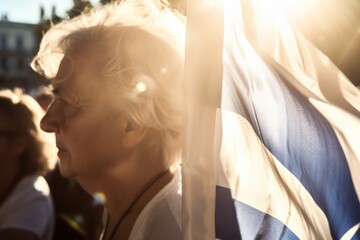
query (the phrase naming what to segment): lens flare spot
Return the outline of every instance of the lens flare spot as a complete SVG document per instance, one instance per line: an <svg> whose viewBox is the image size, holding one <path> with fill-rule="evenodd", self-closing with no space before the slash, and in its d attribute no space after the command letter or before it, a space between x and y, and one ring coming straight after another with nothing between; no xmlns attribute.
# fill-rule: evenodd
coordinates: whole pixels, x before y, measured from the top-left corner
<svg viewBox="0 0 360 240"><path fill-rule="evenodd" d="M162 69L161 67L161 73L165 74L166 72L167 74L167 68L163 67Z"/></svg>
<svg viewBox="0 0 360 240"><path fill-rule="evenodd" d="M94 201L94 205L104 205L106 200L106 198L104 194L100 192L96 193L93 196Z"/></svg>
<svg viewBox="0 0 360 240"><path fill-rule="evenodd" d="M80 234L84 236L86 236L86 232L85 232L83 227L84 223L84 219L83 216L79 215L75 215L59 214L59 217L65 222L74 230Z"/></svg>
<svg viewBox="0 0 360 240"><path fill-rule="evenodd" d="M145 92L148 88L146 84L144 82L140 81L139 81L136 86L137 91L140 92Z"/></svg>

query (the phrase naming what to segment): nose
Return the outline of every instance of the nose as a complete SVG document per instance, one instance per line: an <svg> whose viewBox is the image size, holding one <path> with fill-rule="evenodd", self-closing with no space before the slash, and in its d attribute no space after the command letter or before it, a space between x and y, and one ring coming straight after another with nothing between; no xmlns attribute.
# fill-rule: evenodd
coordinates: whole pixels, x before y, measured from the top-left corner
<svg viewBox="0 0 360 240"><path fill-rule="evenodd" d="M59 110L55 101L53 99L53 101L48 108L44 116L41 120L40 124L40 128L44 131L50 133L54 132L58 132L59 128L59 124L60 118L59 120L60 115L59 114Z"/></svg>

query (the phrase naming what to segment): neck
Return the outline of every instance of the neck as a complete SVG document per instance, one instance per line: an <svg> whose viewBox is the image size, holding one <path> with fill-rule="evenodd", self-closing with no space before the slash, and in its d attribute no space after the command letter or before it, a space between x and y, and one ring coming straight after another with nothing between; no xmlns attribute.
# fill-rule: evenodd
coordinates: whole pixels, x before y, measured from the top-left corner
<svg viewBox="0 0 360 240"><path fill-rule="evenodd" d="M109 217L107 225L104 239L127 239L137 218L143 209L147 204L165 185L171 181L174 171L164 171L159 164L155 164L150 161L144 161L144 159L132 159L132 161L119 161L119 166L112 166L95 176L88 176L80 175L76 178L79 183L89 194L102 193L105 197L105 206ZM149 183L150 187L146 188Z"/></svg>
<svg viewBox="0 0 360 240"><path fill-rule="evenodd" d="M137 218L145 207L158 192L170 182L173 177L173 173L169 170L166 170L159 173L154 176L139 189L134 198L127 204L126 209L122 209L117 212L116 208L110 209L108 207L108 220L106 226L105 225L104 239L126 239L128 238L135 223Z"/></svg>

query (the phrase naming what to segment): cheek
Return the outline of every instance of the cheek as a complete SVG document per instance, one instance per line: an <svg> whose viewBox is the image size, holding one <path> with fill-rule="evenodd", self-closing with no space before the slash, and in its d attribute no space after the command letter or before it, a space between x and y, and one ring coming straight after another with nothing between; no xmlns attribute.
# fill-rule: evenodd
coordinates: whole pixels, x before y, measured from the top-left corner
<svg viewBox="0 0 360 240"><path fill-rule="evenodd" d="M89 116L85 115L83 116L75 116L67 118L66 124L64 124L63 133L63 138L65 143L70 150L70 147L73 151L84 152L88 152L85 150L90 150L93 146L96 139L97 132L96 127L96 123Z"/></svg>
<svg viewBox="0 0 360 240"><path fill-rule="evenodd" d="M78 172L88 172L92 170L98 170L102 168L105 168L113 163L119 156L119 152L121 152L121 135L120 137L115 134L110 125L101 125L104 127L99 127L95 124L96 125L88 125L86 128L84 125L80 128L73 128L73 131L67 135L67 139L64 139L68 145L68 149L71 154L74 167Z"/></svg>

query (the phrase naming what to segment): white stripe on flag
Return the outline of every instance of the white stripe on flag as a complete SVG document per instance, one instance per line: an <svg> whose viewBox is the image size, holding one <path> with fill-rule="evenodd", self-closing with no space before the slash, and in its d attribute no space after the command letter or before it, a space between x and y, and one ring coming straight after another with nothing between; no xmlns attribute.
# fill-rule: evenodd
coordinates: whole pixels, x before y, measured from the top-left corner
<svg viewBox="0 0 360 240"><path fill-rule="evenodd" d="M360 229L360 223L357 224L346 232L340 240L351 240L354 235L356 232L356 231Z"/></svg>

